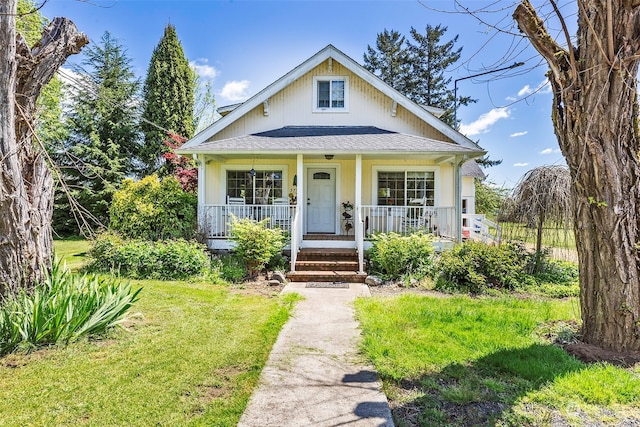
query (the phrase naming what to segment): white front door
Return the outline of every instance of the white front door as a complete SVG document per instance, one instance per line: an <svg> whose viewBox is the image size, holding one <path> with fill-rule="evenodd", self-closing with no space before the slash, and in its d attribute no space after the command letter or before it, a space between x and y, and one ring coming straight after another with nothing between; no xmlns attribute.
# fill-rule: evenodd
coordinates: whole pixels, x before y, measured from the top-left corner
<svg viewBox="0 0 640 427"><path fill-rule="evenodd" d="M336 168L309 168L307 171L307 233L335 233L336 209Z"/></svg>

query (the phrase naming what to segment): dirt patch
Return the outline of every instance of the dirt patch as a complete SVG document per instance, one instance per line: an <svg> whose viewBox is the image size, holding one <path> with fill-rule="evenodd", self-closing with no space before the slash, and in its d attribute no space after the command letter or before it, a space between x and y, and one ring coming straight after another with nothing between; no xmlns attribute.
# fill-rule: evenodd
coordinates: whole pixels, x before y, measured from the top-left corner
<svg viewBox="0 0 640 427"><path fill-rule="evenodd" d="M619 353L614 351L608 350L589 344L581 342L564 345L564 350L575 357L579 360L585 363L607 362L613 365L624 367L629 367L634 365L640 361L640 352L627 352Z"/></svg>
<svg viewBox="0 0 640 427"><path fill-rule="evenodd" d="M260 275L255 281L251 281L230 285L230 289L232 293L247 295L258 295L270 298L274 298L278 296L284 287L285 285L280 283L276 285L268 282L267 277Z"/></svg>

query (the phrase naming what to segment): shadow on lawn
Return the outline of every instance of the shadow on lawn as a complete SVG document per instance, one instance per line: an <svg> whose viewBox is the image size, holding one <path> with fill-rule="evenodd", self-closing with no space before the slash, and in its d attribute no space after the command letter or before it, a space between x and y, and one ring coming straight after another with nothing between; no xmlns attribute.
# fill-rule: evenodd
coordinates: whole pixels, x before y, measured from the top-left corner
<svg viewBox="0 0 640 427"><path fill-rule="evenodd" d="M417 394L421 396L398 405L391 410L398 426L490 426L495 424L496 420L508 415L509 411L516 401L531 391L539 389L560 376L582 369L586 366L555 346L537 344L524 348L499 351L465 364L459 363L449 365L441 370L412 381L403 380L393 386L400 395ZM513 425L522 425L522 421L509 419Z"/></svg>

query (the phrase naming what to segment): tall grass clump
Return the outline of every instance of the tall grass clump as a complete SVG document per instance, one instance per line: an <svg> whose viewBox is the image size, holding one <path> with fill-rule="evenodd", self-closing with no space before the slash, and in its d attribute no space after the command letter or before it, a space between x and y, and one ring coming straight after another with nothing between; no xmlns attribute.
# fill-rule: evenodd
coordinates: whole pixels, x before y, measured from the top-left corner
<svg viewBox="0 0 640 427"><path fill-rule="evenodd" d="M73 275L58 261L42 282L37 284L34 289L28 292L23 290L17 294L7 296L0 304L0 355L4 355L20 349L28 350L39 346L53 344L67 344L86 336L103 333L121 321L126 313L137 300L140 289L133 291L130 284L121 284L113 278L105 278L88 275Z"/></svg>
<svg viewBox="0 0 640 427"><path fill-rule="evenodd" d="M392 232L372 235L372 246L368 253L372 271L387 279L399 279L405 276L411 276L420 278L429 274L433 264L432 256L434 252L433 239L432 234L416 233L404 236Z"/></svg>

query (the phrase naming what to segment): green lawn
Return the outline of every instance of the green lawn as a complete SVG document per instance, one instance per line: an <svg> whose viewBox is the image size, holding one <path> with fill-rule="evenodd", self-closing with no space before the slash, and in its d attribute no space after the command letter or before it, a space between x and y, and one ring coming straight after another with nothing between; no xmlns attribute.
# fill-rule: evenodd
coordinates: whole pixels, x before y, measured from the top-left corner
<svg viewBox="0 0 640 427"><path fill-rule="evenodd" d="M356 304L357 314L363 329L363 350L379 371L398 426L476 426L615 425L622 422L640 422L640 370L618 368L602 364L588 366L574 359L546 339L551 333L570 334L570 328L562 326L574 324L579 316L577 300L494 299L490 298L474 299L467 297L437 298L411 295L392 298L359 299Z"/></svg>
<svg viewBox="0 0 640 427"><path fill-rule="evenodd" d="M0 359L0 426L57 426L72 425L121 426L180 425L235 426L244 409L279 331L289 316L294 297L284 298L231 294L226 288L202 283L145 281L134 281L135 286L143 286L139 301L134 307L124 330L120 329L103 339L82 342L68 347L39 350L29 355L13 355ZM83 260L74 254L87 250L85 244L77 241L56 242L57 253L79 265Z"/></svg>
<svg viewBox="0 0 640 427"><path fill-rule="evenodd" d="M70 270L75 271L85 262L86 253L89 248L89 241L82 239L67 239L63 240L58 240L54 241L54 248L55 256L64 260L67 266Z"/></svg>

